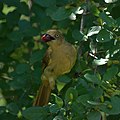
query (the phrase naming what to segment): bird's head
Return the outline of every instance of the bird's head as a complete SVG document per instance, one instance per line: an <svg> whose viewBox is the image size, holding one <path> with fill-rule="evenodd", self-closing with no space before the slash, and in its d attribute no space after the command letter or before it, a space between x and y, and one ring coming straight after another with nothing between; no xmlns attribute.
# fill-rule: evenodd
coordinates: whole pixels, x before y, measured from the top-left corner
<svg viewBox="0 0 120 120"><path fill-rule="evenodd" d="M65 40L64 39L64 38L61 32L62 31L56 30L48 30L45 35L44 33L41 38L42 40L43 41L49 43L47 44L55 43L59 43Z"/></svg>

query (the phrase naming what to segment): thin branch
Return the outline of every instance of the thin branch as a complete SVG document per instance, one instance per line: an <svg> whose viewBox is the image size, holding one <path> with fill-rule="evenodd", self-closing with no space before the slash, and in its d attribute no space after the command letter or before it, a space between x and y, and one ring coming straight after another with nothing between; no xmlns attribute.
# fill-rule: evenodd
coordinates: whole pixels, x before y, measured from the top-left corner
<svg viewBox="0 0 120 120"><path fill-rule="evenodd" d="M80 20L80 32L83 33L84 27L84 21L85 17L87 14L87 6L85 6L82 16ZM82 49L81 48L83 43L80 42L79 44L78 53L78 58L79 60L82 53ZM88 4L89 0L85 0L85 3Z"/></svg>
<svg viewBox="0 0 120 120"><path fill-rule="evenodd" d="M85 6L82 16L80 23L80 32L83 32L84 26L84 20L85 16L87 13L87 6ZM88 4L90 0L85 0L85 3Z"/></svg>
<svg viewBox="0 0 120 120"><path fill-rule="evenodd" d="M81 21L80 24L81 22L80 27L80 32L83 32L84 24L84 16L82 15Z"/></svg>

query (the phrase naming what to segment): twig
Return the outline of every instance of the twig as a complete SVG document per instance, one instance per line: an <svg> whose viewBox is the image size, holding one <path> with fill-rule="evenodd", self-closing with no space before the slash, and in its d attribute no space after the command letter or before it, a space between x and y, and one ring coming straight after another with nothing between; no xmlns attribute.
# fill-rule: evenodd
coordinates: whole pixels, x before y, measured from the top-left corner
<svg viewBox="0 0 120 120"><path fill-rule="evenodd" d="M80 21L80 32L83 33L84 27L84 22L85 16L87 13L87 7L85 7L81 18ZM82 53L82 49L81 48L83 45L82 46L83 42L81 43L80 41L78 51L78 61L80 58ZM89 0L85 0L85 4L86 2L88 5Z"/></svg>
<svg viewBox="0 0 120 120"><path fill-rule="evenodd" d="M83 32L84 26L84 18L87 13L87 7L85 7L83 12L82 17L80 23L80 32ZM88 5L89 0L85 0L85 4L86 2Z"/></svg>

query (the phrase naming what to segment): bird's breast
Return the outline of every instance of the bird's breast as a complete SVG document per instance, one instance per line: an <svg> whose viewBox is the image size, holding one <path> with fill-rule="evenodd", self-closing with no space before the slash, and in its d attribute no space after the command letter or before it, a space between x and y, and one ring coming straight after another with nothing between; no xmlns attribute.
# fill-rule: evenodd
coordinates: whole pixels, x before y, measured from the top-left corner
<svg viewBox="0 0 120 120"><path fill-rule="evenodd" d="M72 46L61 46L55 49L53 49L51 56L50 64L54 64L54 71L57 76L62 75L62 74L70 72L70 71L74 64L76 59L76 55L75 50Z"/></svg>

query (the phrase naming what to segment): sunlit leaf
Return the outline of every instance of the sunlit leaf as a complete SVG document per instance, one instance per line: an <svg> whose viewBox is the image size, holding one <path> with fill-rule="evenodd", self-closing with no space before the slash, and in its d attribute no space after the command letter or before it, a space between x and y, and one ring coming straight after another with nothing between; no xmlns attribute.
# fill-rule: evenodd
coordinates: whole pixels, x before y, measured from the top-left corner
<svg viewBox="0 0 120 120"><path fill-rule="evenodd" d="M99 26L93 26L93 28L92 26L88 32L87 36L91 36L97 34L98 34L101 29L101 27Z"/></svg>
<svg viewBox="0 0 120 120"><path fill-rule="evenodd" d="M81 14L85 11L80 7L79 6L75 12L75 14Z"/></svg>
<svg viewBox="0 0 120 120"><path fill-rule="evenodd" d="M91 105L98 106L96 105L101 105L103 103L93 101L89 101L88 99L87 103Z"/></svg>
<svg viewBox="0 0 120 120"><path fill-rule="evenodd" d="M107 3L113 3L119 0L103 0Z"/></svg>
<svg viewBox="0 0 120 120"><path fill-rule="evenodd" d="M70 17L69 15L70 20L76 20L76 15L73 13L71 13Z"/></svg>
<svg viewBox="0 0 120 120"><path fill-rule="evenodd" d="M106 64L109 60L110 59L106 59L102 58L100 59L94 59L93 64L97 65L98 66Z"/></svg>

